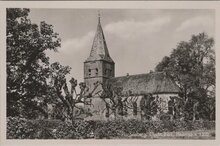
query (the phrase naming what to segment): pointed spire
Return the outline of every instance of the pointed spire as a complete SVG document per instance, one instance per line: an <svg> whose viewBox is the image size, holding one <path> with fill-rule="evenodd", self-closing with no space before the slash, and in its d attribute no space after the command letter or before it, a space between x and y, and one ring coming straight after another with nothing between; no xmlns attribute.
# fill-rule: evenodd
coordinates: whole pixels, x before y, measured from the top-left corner
<svg viewBox="0 0 220 146"><path fill-rule="evenodd" d="M103 30L101 24L100 17L101 19L100 12L98 12L98 24L97 29L93 42L92 48L90 54L90 55L86 61L104 60L105 60L109 62L113 62L113 61L110 56L108 50L104 35Z"/></svg>
<svg viewBox="0 0 220 146"><path fill-rule="evenodd" d="M100 18L101 19L100 11L98 11L98 21L99 25L101 22Z"/></svg>

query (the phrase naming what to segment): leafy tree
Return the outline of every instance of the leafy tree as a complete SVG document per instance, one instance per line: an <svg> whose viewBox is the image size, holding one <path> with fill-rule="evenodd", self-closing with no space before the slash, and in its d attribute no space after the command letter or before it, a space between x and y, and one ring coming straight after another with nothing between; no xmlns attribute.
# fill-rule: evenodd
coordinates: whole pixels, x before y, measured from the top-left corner
<svg viewBox="0 0 220 146"><path fill-rule="evenodd" d="M38 100L34 100L38 97L47 97L47 79L49 76L49 57L45 53L46 50L52 50L56 51L59 46L60 48L60 39L58 38L58 34L53 31L53 26L49 25L44 22L40 22L40 28L38 25L31 23L31 20L27 17L30 11L29 9L11 8L7 8L7 35L6 33L7 41L7 61L6 59L7 65L7 116L24 116L30 118L34 118L37 112L46 113L39 105Z"/></svg>
<svg viewBox="0 0 220 146"><path fill-rule="evenodd" d="M168 65L170 61L170 57L166 56L165 56L160 63L156 66L155 70L158 71L164 71L166 67L167 69L168 67Z"/></svg>
<svg viewBox="0 0 220 146"><path fill-rule="evenodd" d="M209 37L206 33L201 33L197 35L193 35L191 39L187 42L183 41L179 43L175 49L174 48L169 58L168 56L164 57L160 63L156 66L155 71L161 71L165 72L179 85L182 92L183 99L184 101L185 109L189 115L194 115L188 119L195 119L196 115L200 115L197 117L206 117L209 115L204 111L208 100L215 100L215 53L213 49L214 43L214 39ZM193 114L190 114L189 111L193 111ZM214 104L211 106L215 106Z"/></svg>

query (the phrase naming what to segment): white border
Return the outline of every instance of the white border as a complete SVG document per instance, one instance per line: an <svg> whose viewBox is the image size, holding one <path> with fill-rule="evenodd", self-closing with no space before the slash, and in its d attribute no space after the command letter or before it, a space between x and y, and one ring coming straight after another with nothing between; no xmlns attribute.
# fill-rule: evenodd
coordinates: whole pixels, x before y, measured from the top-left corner
<svg viewBox="0 0 220 146"><path fill-rule="evenodd" d="M63 2L59 1L31 1L0 1L0 58L0 100L0 145L57 145L116 145L149 145L153 146L158 145L189 145L196 146L194 145L207 146L214 146L220 145L219 128L219 115L218 117L219 109L219 101L218 97L219 93L219 79L218 75L220 74L219 69L219 59L218 54L220 53L218 49L220 45L220 38L219 34L220 30L220 2L216 1L179 1L181 2L173 1L137 1L139 2L131 1L82 1L83 2L75 1L68 1ZM87 140L7 140L6 137L6 48L6 12L6 8L14 8L12 7L21 8L70 8L87 9L85 8L94 9L215 9L216 15L215 14L216 26L215 40L216 56L216 106L216 110L217 115L216 120L216 140L148 140L150 139L144 140Z"/></svg>

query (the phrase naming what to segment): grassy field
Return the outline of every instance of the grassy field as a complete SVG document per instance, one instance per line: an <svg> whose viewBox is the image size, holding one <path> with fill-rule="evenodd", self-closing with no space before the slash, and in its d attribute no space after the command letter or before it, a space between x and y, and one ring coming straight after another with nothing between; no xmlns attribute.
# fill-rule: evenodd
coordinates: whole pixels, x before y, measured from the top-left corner
<svg viewBox="0 0 220 146"><path fill-rule="evenodd" d="M214 140L215 138L215 131L213 130L198 130L194 131L187 131L171 132L155 133L139 134L133 134L128 136L128 138L133 139L209 139Z"/></svg>

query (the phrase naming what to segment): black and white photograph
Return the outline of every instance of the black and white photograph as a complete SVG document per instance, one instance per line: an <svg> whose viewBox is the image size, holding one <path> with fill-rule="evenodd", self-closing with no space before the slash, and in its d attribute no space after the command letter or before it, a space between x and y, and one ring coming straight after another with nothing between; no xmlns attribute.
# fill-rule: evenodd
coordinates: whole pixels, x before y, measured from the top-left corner
<svg viewBox="0 0 220 146"><path fill-rule="evenodd" d="M6 72L6 140L39 139L82 140L86 139L97 140L101 139L126 140L130 139L143 140L216 140L216 33L216 9L134 9L74 8L51 8L9 7L4 9L6 16L6 34L5 38L6 46Z"/></svg>

